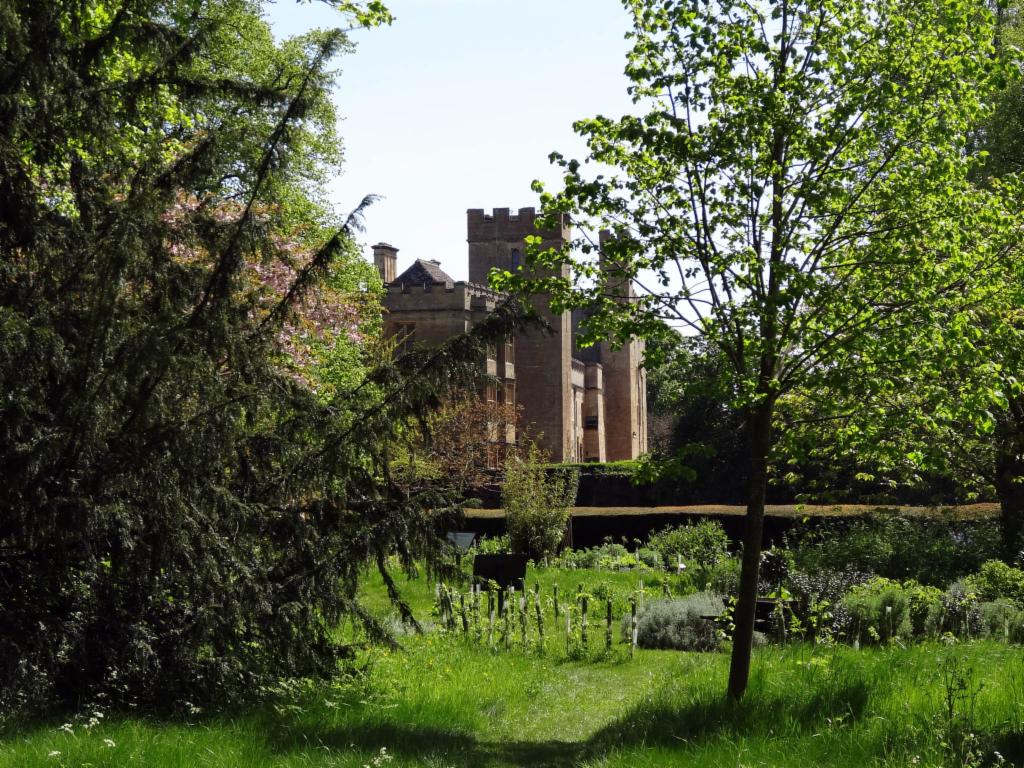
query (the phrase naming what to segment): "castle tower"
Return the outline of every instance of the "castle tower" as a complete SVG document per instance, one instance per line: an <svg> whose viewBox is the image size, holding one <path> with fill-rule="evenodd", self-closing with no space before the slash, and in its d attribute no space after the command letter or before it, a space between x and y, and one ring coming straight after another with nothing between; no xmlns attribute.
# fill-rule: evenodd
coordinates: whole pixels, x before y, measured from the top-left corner
<svg viewBox="0 0 1024 768"><path fill-rule="evenodd" d="M372 246L374 262L384 284L387 285L396 279L396 270L398 249L387 243L382 242Z"/></svg>
<svg viewBox="0 0 1024 768"><path fill-rule="evenodd" d="M635 458L646 452L648 448L646 394L646 374L642 366L644 347L642 340L633 338L619 349L613 349L609 341L600 344L600 356L603 367L606 453L608 462ZM600 232L600 266L605 275L608 292L616 296L618 301L627 302L636 296L628 276L617 276L615 261L607 256L605 246L609 239L609 232Z"/></svg>
<svg viewBox="0 0 1024 768"><path fill-rule="evenodd" d="M552 461L579 461L580 457L574 427L574 415L571 317L569 313L553 314L547 297L538 296L531 299L539 315L553 328L554 334L533 330L520 334L515 340L516 400L527 415L527 431L549 455ZM488 274L495 267L512 271L525 268L526 236L542 237L543 247L560 247L570 239L569 225L565 222L553 229L539 230L535 228L536 214L534 208L521 208L513 215L508 208L496 208L490 216L481 209L470 209L467 213L467 238L469 254L469 281L486 286ZM563 274L568 277L568 267L563 267Z"/></svg>

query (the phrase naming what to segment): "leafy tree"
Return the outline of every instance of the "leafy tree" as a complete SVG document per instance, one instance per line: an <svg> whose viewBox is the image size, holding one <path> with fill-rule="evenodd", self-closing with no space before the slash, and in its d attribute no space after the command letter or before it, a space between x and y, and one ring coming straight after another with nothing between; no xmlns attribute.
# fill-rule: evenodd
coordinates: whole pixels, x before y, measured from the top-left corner
<svg viewBox="0 0 1024 768"><path fill-rule="evenodd" d="M786 438L817 454L823 460L859 463L863 479L900 486L944 483L967 500L996 498L999 502L1003 557L1010 562L1020 557L1024 540L1024 401L1020 372L1024 366L1024 344L1020 315L1024 285L1019 235L1001 256L1002 270L991 274L990 288L975 301L940 312L916 329L919 339L903 357L874 360L876 388L884 388L885 396L865 405L864 382L827 387L816 396L787 402ZM1024 164L1024 90L1019 77L1008 78L993 97L993 109L973 126L973 144L983 151L982 161L972 169L972 178L980 185L1012 185ZM1018 2L992 4L998 20L994 33L995 52L1008 64L1014 64L1024 32Z"/></svg>
<svg viewBox="0 0 1024 768"><path fill-rule="evenodd" d="M968 132L981 115L993 71L990 13L964 0L771 0L760 5L737 0L711 2L630 0L633 46L627 65L633 99L650 107L640 116L598 117L575 124L591 149L587 163L552 155L564 172L564 189L541 197L549 216L567 215L585 228L569 250L534 254L534 262L552 268L569 264L572 277L528 280L497 276L497 286L552 291L557 308L588 306L590 338L660 335L666 320L706 338L727 361L723 374L743 423L749 478L742 570L728 690L732 698L742 697L748 681L767 477L777 448L773 425L780 397L815 388L820 380L847 381L869 345L878 345L898 358L914 325L974 288L1001 256L997 235L1014 211L999 204L999 187L979 192L969 182ZM590 173L590 162L612 167L615 173ZM625 282L637 289L637 298L626 299ZM598 243L589 226L609 233ZM600 264L587 257L600 251Z"/></svg>
<svg viewBox="0 0 1024 768"><path fill-rule="evenodd" d="M359 351L365 318L322 305L364 281L352 275L352 241L368 199L349 217L337 218L318 201L315 190L340 160L329 95L331 58L347 48L345 32L333 29L275 45L254 0L91 0L69 4L15 0L0 11L0 460L0 709L57 702L73 705L95 696L150 705L244 696L283 676L330 675L346 652L334 635L341 616L359 617L373 637L386 637L355 599L360 571L376 563L397 600L385 559L396 551L404 564L443 556L443 533L460 511L451 494L429 489L410 494L388 480L388 444L402 424L464 388L478 386L485 346L516 327L512 308L438 349L411 354L397 362L348 377L348 361L335 359L341 338ZM382 6L337 3L359 22L387 19Z"/></svg>
<svg viewBox="0 0 1024 768"><path fill-rule="evenodd" d="M473 395L454 398L427 416L415 429L410 429L407 439L407 456L395 461L397 465L406 464L410 482L424 481L433 482L441 481L465 491L472 491L494 482L498 467L504 462L509 445L502 442L503 432L519 421L519 410L514 403L492 401Z"/></svg>
<svg viewBox="0 0 1024 768"><path fill-rule="evenodd" d="M578 483L578 471L573 469L548 469L544 466L542 454L535 444L528 442L518 452L510 456L504 465L504 475L501 486L501 499L505 514L510 545L513 551L528 554L536 560L555 554L564 536L572 507L575 501Z"/></svg>
<svg viewBox="0 0 1024 768"><path fill-rule="evenodd" d="M652 342L646 363L649 422L653 434L651 467L662 477L673 474L679 479L680 490L695 502L734 503L742 501L746 474L742 416L730 407L733 397L720 371L724 361L717 348L709 348L703 337L683 337L671 332ZM656 434L659 424L663 434Z"/></svg>

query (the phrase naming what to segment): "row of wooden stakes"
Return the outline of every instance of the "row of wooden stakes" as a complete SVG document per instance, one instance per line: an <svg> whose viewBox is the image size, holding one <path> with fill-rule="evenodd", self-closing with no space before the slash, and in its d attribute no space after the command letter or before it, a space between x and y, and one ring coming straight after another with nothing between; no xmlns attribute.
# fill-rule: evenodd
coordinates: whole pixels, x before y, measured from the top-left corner
<svg viewBox="0 0 1024 768"><path fill-rule="evenodd" d="M532 590L500 587L496 584L473 584L468 594L438 581L435 585L435 608L441 627L450 632L460 632L467 638L494 648L510 649L515 641L514 636L519 634L519 646L525 650L530 647L531 623L535 628L535 647L539 652L545 649L545 614L539 583ZM590 606L592 597L580 585L574 600L565 605L560 602L558 586L554 585L550 602L556 628L564 626L566 652L571 655L575 650L589 652ZM613 601L609 598L605 600L604 645L607 651L613 646ZM634 656L637 646L637 597L630 598L630 656Z"/></svg>

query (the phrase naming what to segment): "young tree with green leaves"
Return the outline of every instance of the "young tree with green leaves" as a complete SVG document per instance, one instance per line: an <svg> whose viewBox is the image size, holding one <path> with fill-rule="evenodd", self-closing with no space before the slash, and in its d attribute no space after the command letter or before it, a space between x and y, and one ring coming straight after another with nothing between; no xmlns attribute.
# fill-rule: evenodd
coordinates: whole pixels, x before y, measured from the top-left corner
<svg viewBox="0 0 1024 768"><path fill-rule="evenodd" d="M545 466L543 454L534 443L529 441L508 457L504 465L501 486L501 498L506 520L510 546L514 552L525 553L536 561L554 555L565 536L578 488L579 475L577 470L564 468L550 469Z"/></svg>
<svg viewBox="0 0 1024 768"><path fill-rule="evenodd" d="M541 267L571 266L571 277L530 280L498 274L496 287L552 292L556 308L589 308L588 339L662 335L665 321L704 337L721 351L733 406L742 414L749 480L741 578L728 691L735 700L747 690L767 479L777 444L773 423L780 398L813 385L814 379L852 370L868 344L901 350L911 327L980 284L1001 255L997 234L1012 217L995 190L979 191L969 183L968 133L983 111L993 73L990 13L978 4L962 0L769 0L760 4L743 0L630 0L633 45L626 70L640 115L579 121L575 128L587 140L591 156L583 162L552 155L564 172L562 191L541 196L548 216L568 215L582 230L570 248L533 255ZM636 289L636 298L624 299L627 280ZM607 229L600 243L591 233Z"/></svg>
<svg viewBox="0 0 1024 768"><path fill-rule="evenodd" d="M860 465L862 476L871 482L887 483L894 487L920 485L926 478L939 476L966 498L994 498L999 501L1003 556L1009 563L1020 559L1024 545L1024 382L1024 337L1020 309L1024 302L1024 254L1019 236L1001 259L1002 270L992 273L989 288L978 300L936 311L929 324L917 325L918 339L899 356L864 362L875 371L872 382L848 381L839 386L824 379L822 388L785 403L784 432L791 454L814 454L821 460ZM1024 166L1024 87L1019 77L1008 78L992 97L993 108L973 127L972 143L983 155L970 174L977 185L1009 187ZM989 2L997 21L992 35L996 53L1007 66L1015 66L1024 34L1020 2ZM868 388L883 396L866 399Z"/></svg>

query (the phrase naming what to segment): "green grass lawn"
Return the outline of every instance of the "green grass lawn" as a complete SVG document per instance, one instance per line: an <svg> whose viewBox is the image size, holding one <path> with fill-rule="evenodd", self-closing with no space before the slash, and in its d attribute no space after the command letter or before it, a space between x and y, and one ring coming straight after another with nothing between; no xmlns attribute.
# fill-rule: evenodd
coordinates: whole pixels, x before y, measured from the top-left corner
<svg viewBox="0 0 1024 768"><path fill-rule="evenodd" d="M493 651L458 637L435 634L402 637L403 652L370 651L363 657L366 673L329 685L299 687L270 704L231 714L199 713L169 722L109 713L93 726L80 719L62 731L60 721L29 726L9 724L0 739L0 766L255 766L589 766L861 766L960 765L941 744L957 733L978 733L978 749L989 757L997 750L1011 762L1024 765L1024 659L1019 648L986 642L857 650L799 645L758 650L750 692L739 707L724 703L728 655L642 651L632 660L623 646L591 660L569 660L553 646L545 655ZM414 605L422 612L431 602L433 588L420 580L406 587ZM545 589L557 578L574 590L581 573L532 573ZM370 581L367 601L384 611L380 585ZM591 575L635 585L636 574ZM947 690L955 694L952 722L945 705ZM963 673L950 679L950 664L956 662ZM593 647L603 644L603 632L594 631Z"/></svg>

